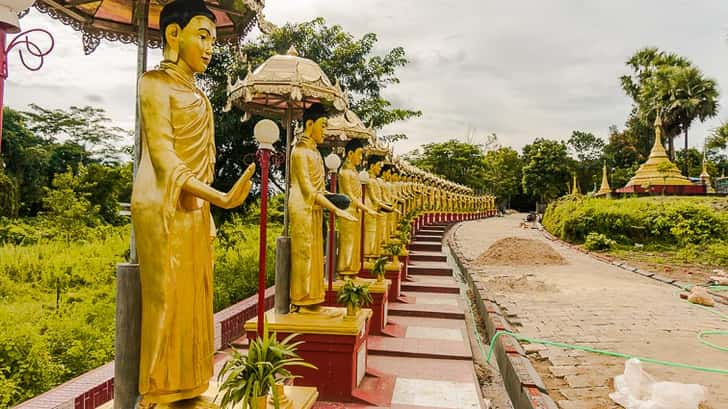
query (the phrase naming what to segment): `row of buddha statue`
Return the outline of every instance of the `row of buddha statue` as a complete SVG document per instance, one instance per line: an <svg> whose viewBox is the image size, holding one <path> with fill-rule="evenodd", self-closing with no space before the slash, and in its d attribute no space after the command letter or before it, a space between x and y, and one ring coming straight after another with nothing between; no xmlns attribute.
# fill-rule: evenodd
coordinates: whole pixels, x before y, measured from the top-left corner
<svg viewBox="0 0 728 409"><path fill-rule="evenodd" d="M327 119L323 106L314 103L303 115L304 129L292 150L291 191L289 202L291 241L290 300L294 312L318 312L325 299L323 252L323 210L328 209L340 219L336 269L339 278L354 278L368 263L386 254L385 247L390 242L400 240L397 229L402 218L413 213L417 216L423 213L463 213L491 209L496 205L492 196L474 196L469 189L421 172L417 175L406 171L407 167L393 160L391 151L378 146L375 141L352 139L344 146L344 160L338 176L340 194L346 195L350 204L344 211L328 200L325 185L324 162L317 148L324 141ZM367 175L363 178L359 169L363 164Z"/></svg>
<svg viewBox="0 0 728 409"><path fill-rule="evenodd" d="M195 83L195 74L204 72L211 60L216 36L216 16L202 0L177 0L166 4L161 12L159 23L163 46L163 60L159 67L142 74L138 86L138 102L141 125L141 155L134 181L131 208L141 284L141 330L138 391L141 397L139 408L153 408L197 397L207 390L214 367L213 274L215 225L210 213L211 205L228 209L241 205L251 189L255 165L248 167L228 192L212 189L216 153L212 107L207 97ZM290 270L290 297L294 312L315 312L324 301L325 293L323 266L323 209L338 216L341 235L337 271L341 276L354 275L361 269L361 257L374 258L383 254L383 245L394 238L399 221L406 214L483 211L494 207L493 197L475 197L470 191L403 164L393 163L381 148L354 140L346 143L344 164L339 176L341 193L349 198L350 206L346 209L338 208L327 196L324 165L317 146L322 144L328 116L323 106L315 104L303 112L303 130L291 152L291 178L288 207L291 239ZM359 168L365 163L369 178L366 188L362 191ZM363 244L361 238L361 222L365 231Z"/></svg>

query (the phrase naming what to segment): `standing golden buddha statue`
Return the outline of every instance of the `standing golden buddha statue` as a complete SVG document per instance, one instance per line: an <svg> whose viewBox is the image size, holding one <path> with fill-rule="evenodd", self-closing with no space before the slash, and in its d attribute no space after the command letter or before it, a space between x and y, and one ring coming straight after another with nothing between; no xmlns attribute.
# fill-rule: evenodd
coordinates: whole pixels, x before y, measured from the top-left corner
<svg viewBox="0 0 728 409"><path fill-rule="evenodd" d="M391 212L392 208L388 204L383 201L381 194L381 187L377 180L381 170L383 156L375 155L371 154L367 156L369 179L366 190L365 204L378 211ZM380 213L375 217L367 217L364 222L365 226L364 249L364 253L365 257L377 257L380 255L383 230L379 227L384 223L385 213Z"/></svg>
<svg viewBox="0 0 728 409"><path fill-rule="evenodd" d="M365 212L369 215L364 219L377 217L378 213L362 202L361 186L356 168L362 161L364 143L359 139L352 139L345 147L345 159L338 177L338 186L341 193L346 195L352 200L347 212L356 218L360 212ZM346 277L358 275L361 265L361 217L358 221L341 220L339 225L340 237L338 241L338 255L336 269L338 275Z"/></svg>
<svg viewBox="0 0 728 409"><path fill-rule="evenodd" d="M290 297L294 312L316 312L325 300L323 238L323 209L325 208L340 217L353 222L359 220L353 215L338 208L326 198L324 164L317 145L323 142L327 119L323 105L314 104L303 114L304 130L291 152L291 184L288 208L290 217L291 250Z"/></svg>
<svg viewBox="0 0 728 409"><path fill-rule="evenodd" d="M209 100L195 84L194 74L205 70L212 56L212 47L216 37L215 17L202 0L177 0L165 6L160 15L160 29L163 34L163 60L159 68L145 73L139 80L139 102L141 118L141 157L133 188L131 208L141 278L141 337L139 379L140 407L151 407L197 397L208 389L208 381L213 375L214 336L213 315L213 242L215 227L210 212L210 204L227 209L241 205L250 190L254 164L249 167L227 194L210 187L214 175L215 155L213 114Z"/></svg>

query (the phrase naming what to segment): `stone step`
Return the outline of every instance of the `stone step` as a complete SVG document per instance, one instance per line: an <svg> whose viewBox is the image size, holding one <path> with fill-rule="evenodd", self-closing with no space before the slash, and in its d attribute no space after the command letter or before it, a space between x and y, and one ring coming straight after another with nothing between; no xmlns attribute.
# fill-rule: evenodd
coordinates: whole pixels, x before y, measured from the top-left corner
<svg viewBox="0 0 728 409"><path fill-rule="evenodd" d="M440 262L412 262L408 267L408 274L417 275L445 276L452 276L453 269L446 264L448 263Z"/></svg>
<svg viewBox="0 0 728 409"><path fill-rule="evenodd" d="M471 352L467 344L461 341L449 341L440 339L394 338L369 335L368 340L368 351L370 355L377 355L403 357L468 360L472 359Z"/></svg>
<svg viewBox="0 0 728 409"><path fill-rule="evenodd" d="M441 253L441 251L432 252L420 251L411 251L409 254L409 259L411 263L423 261L424 262L447 262L447 257Z"/></svg>
<svg viewBox="0 0 728 409"><path fill-rule="evenodd" d="M422 234L418 234L415 236L414 241L422 241L441 242L442 240L443 235Z"/></svg>
<svg viewBox="0 0 728 409"><path fill-rule="evenodd" d="M450 283L424 282L411 281L403 282L401 286L401 291L421 292L442 293L455 294L459 294L460 290L459 285L454 282Z"/></svg>
<svg viewBox="0 0 728 409"><path fill-rule="evenodd" d="M429 318L450 319L454 319L461 320L465 318L463 310L458 306L453 305L431 304L421 304L417 303L413 304L395 303L390 303L388 307L388 314L391 316L403 316ZM426 299L421 302L427 303Z"/></svg>
<svg viewBox="0 0 728 409"><path fill-rule="evenodd" d="M441 252L442 250L442 243L437 241L413 241L410 246L410 249L414 251L420 251Z"/></svg>

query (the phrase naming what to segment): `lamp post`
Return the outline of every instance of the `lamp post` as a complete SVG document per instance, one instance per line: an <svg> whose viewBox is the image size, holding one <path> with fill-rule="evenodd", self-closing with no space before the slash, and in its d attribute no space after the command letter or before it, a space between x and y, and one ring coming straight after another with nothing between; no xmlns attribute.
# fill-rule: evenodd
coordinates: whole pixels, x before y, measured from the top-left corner
<svg viewBox="0 0 728 409"><path fill-rule="evenodd" d="M363 210L361 213L360 236L360 274L364 268L364 251L365 229L365 220L366 214ZM369 182L369 175L366 170L362 170L359 174L359 182L361 183L362 195L362 203L366 206L366 186Z"/></svg>
<svg viewBox="0 0 728 409"><path fill-rule="evenodd" d="M264 327L266 276L267 227L268 178L270 156L274 149L273 144L279 139L279 129L275 122L267 119L263 119L256 124L254 128L254 137L258 144L257 157L260 163L261 172L260 203L259 258L259 272L257 318L257 332L259 337L263 335Z"/></svg>
<svg viewBox="0 0 728 409"><path fill-rule="evenodd" d="M41 29L33 29L20 33L19 19L18 14L25 10L33 4L35 0L0 0L0 150L2 145L2 128L4 97L4 83L8 75L7 55L17 46L24 46L26 54L38 60L37 64L33 65L27 61L22 49L18 50L21 62L29 71L38 71L42 66L44 61L44 57L50 53L54 46L54 40L52 35L48 31ZM35 33L42 33L48 36L50 45L44 49L31 40L30 36ZM10 43L6 45L7 37L8 33L14 34L19 33Z"/></svg>
<svg viewBox="0 0 728 409"><path fill-rule="evenodd" d="M327 267L328 275L328 290L330 294L333 290L333 278L335 271L334 262L335 244L335 214L329 211L328 247ZM337 172L341 164L341 160L339 156L334 153L330 153L324 160L326 168L328 169L330 176L330 193L336 193L337 187Z"/></svg>

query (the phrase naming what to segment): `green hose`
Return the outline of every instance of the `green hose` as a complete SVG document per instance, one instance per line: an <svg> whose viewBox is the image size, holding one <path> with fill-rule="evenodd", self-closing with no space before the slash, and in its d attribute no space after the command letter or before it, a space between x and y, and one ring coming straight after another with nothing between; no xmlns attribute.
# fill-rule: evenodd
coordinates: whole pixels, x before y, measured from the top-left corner
<svg viewBox="0 0 728 409"><path fill-rule="evenodd" d="M528 341L530 343L539 344L558 347L567 349L571 349L628 359L636 358L644 362L666 366L673 367L691 369L704 372L714 373L728 375L728 369L713 368L696 366L692 365L637 356L612 351L602 350L585 346L576 345L558 342L543 340L522 336L509 331L499 330L494 335L491 340L491 344L486 362L490 361L497 339L502 335L508 335L518 340ZM711 334L726 334L728 331L703 331L706 335ZM715 346L721 349L724 347ZM706 343L708 341L701 340Z"/></svg>

